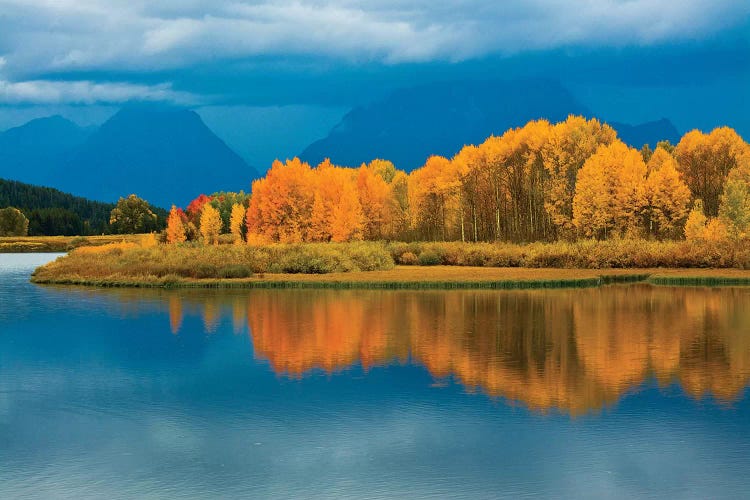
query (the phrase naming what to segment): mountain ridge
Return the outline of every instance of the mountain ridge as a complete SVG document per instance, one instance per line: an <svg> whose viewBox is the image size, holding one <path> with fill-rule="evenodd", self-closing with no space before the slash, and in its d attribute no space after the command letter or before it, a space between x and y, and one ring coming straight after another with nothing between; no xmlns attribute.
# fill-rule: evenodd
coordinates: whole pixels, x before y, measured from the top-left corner
<svg viewBox="0 0 750 500"><path fill-rule="evenodd" d="M562 121L570 114L581 115L589 118L598 117L557 81L540 79L536 80L491 80L467 82L443 82L396 90L380 101L352 109L325 137L312 143L300 153L300 158L314 165L328 157L333 163L354 166L379 158L390 160L399 168L409 171L422 165L430 155L454 156L465 144L479 144L491 135L502 135L506 130L521 126L533 119L546 119L552 122ZM618 136L629 145L638 148L647 142L653 146L660 140L678 141L680 136L673 124L665 119L634 125L605 121L618 131Z"/></svg>
<svg viewBox="0 0 750 500"><path fill-rule="evenodd" d="M221 139L209 129L195 111L166 105L127 105L94 130L82 128L59 116L38 119L0 133L0 177L38 185L48 185L79 196L113 202L134 192L156 206L185 205L201 192L248 189L257 173Z"/></svg>

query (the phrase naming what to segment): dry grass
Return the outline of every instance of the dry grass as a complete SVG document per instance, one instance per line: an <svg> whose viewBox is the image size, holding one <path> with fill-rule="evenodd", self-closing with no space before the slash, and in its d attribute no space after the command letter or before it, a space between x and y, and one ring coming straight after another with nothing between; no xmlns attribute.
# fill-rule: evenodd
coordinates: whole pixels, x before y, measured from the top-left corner
<svg viewBox="0 0 750 500"><path fill-rule="evenodd" d="M42 273L35 275L34 282L47 283L126 287L194 287L217 288L414 288L464 289L485 288L550 288L599 286L605 284L649 281L656 284L691 285L750 285L750 271L731 269L614 269L610 270L541 268L502 268L435 266L429 268L410 266L398 266L391 270L339 272L323 274L259 274L246 278L226 279L144 275L138 276L129 276L118 274L94 278L77 275L62 275L52 276ZM695 279L705 280L698 284Z"/></svg>
<svg viewBox="0 0 750 500"><path fill-rule="evenodd" d="M144 235L105 235L101 236L38 236L16 237L0 237L0 253L33 253L56 252L67 252L73 249L86 246L96 246L105 245L122 242L139 242L143 239Z"/></svg>
<svg viewBox="0 0 750 500"><path fill-rule="evenodd" d="M633 265L638 262L657 263L689 248L679 243L640 245L636 242L533 245L409 244L385 244L373 242L252 246L248 245L205 246L196 244L161 245L151 236L140 236L130 240L80 248L36 270L31 280L39 283L78 284L106 286L261 287L392 288L510 288L596 286L608 283L646 281L656 284L689 285L750 285L750 271L730 268L708 268L704 265L718 259L720 263L735 262L715 256L738 256L736 249L701 247L694 259L704 267L699 269L666 269L655 266ZM398 251L421 254L417 262L453 261L454 265L415 265L394 267L392 256ZM522 261L490 268L498 255L508 255L513 252L523 255L528 267ZM544 260L539 256L562 255L566 266L554 266L559 259ZM486 257L482 267L466 264L478 256ZM586 264L579 268L569 265L576 262ZM431 254L429 259L421 258L427 251ZM641 252L633 256L627 252Z"/></svg>

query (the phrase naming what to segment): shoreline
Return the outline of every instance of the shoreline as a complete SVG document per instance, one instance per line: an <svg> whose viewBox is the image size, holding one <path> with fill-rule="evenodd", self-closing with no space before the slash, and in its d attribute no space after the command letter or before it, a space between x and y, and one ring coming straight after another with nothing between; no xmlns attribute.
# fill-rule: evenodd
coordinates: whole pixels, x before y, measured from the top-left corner
<svg viewBox="0 0 750 500"><path fill-rule="evenodd" d="M750 286L750 271L735 269L702 269L690 268L668 269L581 269L559 268L497 268L454 266L397 266L392 270L312 274L272 274L268 273L246 278L180 278L172 276L163 278L155 277L109 276L95 279L77 275L42 278L32 275L31 282L41 285L62 285L95 287L154 288L300 289L525 289L556 288L589 288L615 284L630 284L639 283L660 286Z"/></svg>

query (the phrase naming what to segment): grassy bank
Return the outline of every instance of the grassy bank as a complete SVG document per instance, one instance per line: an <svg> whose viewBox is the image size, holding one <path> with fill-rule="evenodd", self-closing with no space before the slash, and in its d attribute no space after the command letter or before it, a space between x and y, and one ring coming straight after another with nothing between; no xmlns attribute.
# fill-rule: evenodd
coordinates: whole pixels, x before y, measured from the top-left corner
<svg viewBox="0 0 750 500"><path fill-rule="evenodd" d="M384 244L373 243L270 245L261 247L242 245L207 246L196 244L171 245L155 244L145 247L136 243L126 242L98 247L83 247L38 269L32 278L37 282L120 282L167 283L187 280L226 279L238 279L267 274L317 274L361 272L392 269L395 265Z"/></svg>
<svg viewBox="0 0 750 500"><path fill-rule="evenodd" d="M31 281L42 283L114 286L168 287L329 288L542 288L596 286L609 283L644 281L667 285L750 285L750 271L728 267L729 263L738 264L741 251L707 245L700 247L677 243L618 242L562 244L504 245L444 243L390 244L370 242L330 244L304 244L256 246L240 245L205 246L197 244L169 245L157 244L154 239L141 238L140 242L126 241L100 246L81 247L35 271ZM668 268L667 264L686 263L701 264L698 268ZM690 248L695 251L692 261L677 257ZM497 257L511 254L515 257L509 262ZM412 264L394 266L394 260ZM470 265L480 259L482 266ZM724 265L709 268L710 263ZM555 265L562 261L566 266Z"/></svg>
<svg viewBox="0 0 750 500"><path fill-rule="evenodd" d="M533 243L529 244L437 242L391 243L387 246L394 261L401 265L433 265L499 267L557 268L599 269L620 268L727 268L750 269L750 242L711 242L620 240L597 241L593 240L583 240L575 242Z"/></svg>
<svg viewBox="0 0 750 500"><path fill-rule="evenodd" d="M324 274L259 274L244 278L200 278L150 275L132 276L114 274L100 277L87 277L79 275L62 275L52 276L41 270L34 275L33 281L39 283L115 287L243 288L339 288L398 289L512 289L594 287L609 284L638 282L663 285L707 286L730 285L750 285L750 272L730 269L614 269L610 270L539 268L500 268L435 266L428 269L415 266L397 266L390 270L337 272Z"/></svg>
<svg viewBox="0 0 750 500"><path fill-rule="evenodd" d="M17 237L0 237L0 253L45 253L68 252L76 248L87 246L98 246L121 242L139 242L143 237L143 235L106 235L102 236L39 236Z"/></svg>

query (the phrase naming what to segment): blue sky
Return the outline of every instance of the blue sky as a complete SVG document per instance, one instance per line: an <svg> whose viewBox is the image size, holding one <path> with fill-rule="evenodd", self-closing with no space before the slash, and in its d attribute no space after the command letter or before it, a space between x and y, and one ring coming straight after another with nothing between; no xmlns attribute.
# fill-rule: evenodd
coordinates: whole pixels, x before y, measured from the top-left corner
<svg viewBox="0 0 750 500"><path fill-rule="evenodd" d="M400 1L391 0L247 1L237 0L0 0L0 130L35 117L59 112L83 124L100 123L127 100L164 101L195 107L213 129L253 163L264 164L274 157L297 154L309 141L323 135L350 107L372 101L396 87L447 79L548 77L561 80L593 111L606 119L633 122L668 117L683 131L694 127L707 128L726 123L750 135L750 109L745 97L750 86L750 2L739 0L648 1L644 0L513 0Z"/></svg>

